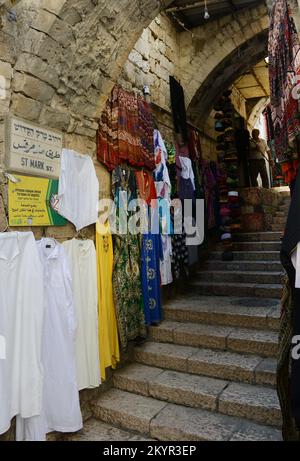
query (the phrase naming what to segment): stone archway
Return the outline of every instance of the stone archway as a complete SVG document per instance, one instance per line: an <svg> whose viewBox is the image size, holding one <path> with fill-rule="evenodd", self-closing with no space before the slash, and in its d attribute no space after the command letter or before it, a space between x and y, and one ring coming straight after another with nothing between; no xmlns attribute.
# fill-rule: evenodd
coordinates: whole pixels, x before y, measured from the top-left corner
<svg viewBox="0 0 300 461"><path fill-rule="evenodd" d="M220 97L223 92L230 87L239 76L243 74L267 55L267 29L251 39L247 41L241 46L228 55L215 67L202 84L196 93L191 102L188 109L188 114L191 121L198 126L202 126L211 110L215 101Z"/></svg>
<svg viewBox="0 0 300 461"><path fill-rule="evenodd" d="M264 110L268 105L270 102L270 98L265 97L265 98L260 99L255 105L251 111L248 118L248 125L250 128L254 128L257 121L259 117Z"/></svg>
<svg viewBox="0 0 300 461"><path fill-rule="evenodd" d="M156 17L160 10L167 6L170 0L121 0L117 2L108 2L104 0L22 0L16 8L18 21L14 24L5 23L6 29L11 36L10 59L14 73L10 103L10 109L15 114L51 127L62 129L66 132L73 132L93 137L96 129L95 119L100 115L106 100L123 67L130 52L143 30Z"/></svg>
<svg viewBox="0 0 300 461"><path fill-rule="evenodd" d="M185 89L189 118L196 126L203 126L204 119L209 114L214 102L235 80L239 76L267 55L267 41L269 22L268 8L263 4L258 7L237 12L193 30L193 34L185 32L180 35L180 68L179 72L181 83Z"/></svg>

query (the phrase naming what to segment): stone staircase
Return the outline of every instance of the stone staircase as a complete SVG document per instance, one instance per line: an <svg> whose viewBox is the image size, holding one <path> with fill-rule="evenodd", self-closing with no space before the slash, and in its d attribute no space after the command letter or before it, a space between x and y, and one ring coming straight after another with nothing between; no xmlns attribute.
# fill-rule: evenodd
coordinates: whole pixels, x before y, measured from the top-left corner
<svg viewBox="0 0 300 461"><path fill-rule="evenodd" d="M113 388L103 394L92 403L93 418L86 423L84 429L70 440L91 440L238 441L281 440L281 414L276 391L276 357L278 346L278 336L281 286L280 279L282 268L279 261L280 240L281 232L274 230L270 232L252 233L242 233L235 236L234 251L234 262L222 262L220 251L214 251L187 288L185 296L181 296L164 306L165 320L158 326L150 328L150 340L134 349L134 361L115 372L113 376ZM278 219L284 220L287 204L283 203L280 207L273 225L279 226Z"/></svg>
<svg viewBox="0 0 300 461"><path fill-rule="evenodd" d="M284 202L280 205L278 210L276 213L273 218L273 222L271 227L272 231L283 231L286 221L289 207L289 203L290 199L287 195Z"/></svg>

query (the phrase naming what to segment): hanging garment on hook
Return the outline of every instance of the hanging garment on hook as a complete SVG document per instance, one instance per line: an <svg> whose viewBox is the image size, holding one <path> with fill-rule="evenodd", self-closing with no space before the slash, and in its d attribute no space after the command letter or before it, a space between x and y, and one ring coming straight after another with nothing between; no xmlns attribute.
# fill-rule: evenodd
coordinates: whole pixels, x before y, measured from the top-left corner
<svg viewBox="0 0 300 461"><path fill-rule="evenodd" d="M71 273L67 256L63 246L51 238L43 238L36 243L42 265L41 273L43 274L44 294L44 315L42 345L42 361L44 372L43 397L43 404L39 417L29 418L17 418L17 434L18 440L45 440L46 434L53 431L66 432L74 432L82 429L82 419L79 401L79 395L76 376L75 353L75 344L76 320L74 310Z"/></svg>
<svg viewBox="0 0 300 461"><path fill-rule="evenodd" d="M63 246L68 256L72 275L75 313L77 320L76 343L76 360L78 389L93 388L98 387L101 382L100 376L99 353L98 324L98 301L96 252L93 240L83 240L73 239L63 243Z"/></svg>
<svg viewBox="0 0 300 461"><path fill-rule="evenodd" d="M32 232L10 232L0 234L0 335L3 350L0 356L0 434L4 433L9 429L11 419L18 414L25 418L29 418L40 414L42 403L42 389L43 379L41 357L41 343L43 323L43 310L44 302L42 268L35 242Z"/></svg>
<svg viewBox="0 0 300 461"><path fill-rule="evenodd" d="M99 184L92 159L87 155L80 154L72 150L63 149L61 159L61 169L59 181L58 200L58 208L59 214L63 216L75 225L77 231L94 223L98 220Z"/></svg>

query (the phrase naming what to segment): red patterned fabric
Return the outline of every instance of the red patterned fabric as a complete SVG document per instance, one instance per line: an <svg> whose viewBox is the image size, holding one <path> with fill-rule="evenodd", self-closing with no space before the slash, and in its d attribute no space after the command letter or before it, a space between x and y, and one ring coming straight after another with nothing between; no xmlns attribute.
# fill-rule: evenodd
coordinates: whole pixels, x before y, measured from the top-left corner
<svg viewBox="0 0 300 461"><path fill-rule="evenodd" d="M284 162L291 158L293 154L292 144L297 136L300 132L300 126L298 105L299 99L295 91L299 88L300 78L300 44L298 34L286 0L276 0L271 17L271 21L269 33L269 64L272 118L273 123L276 155L280 162Z"/></svg>
<svg viewBox="0 0 300 461"><path fill-rule="evenodd" d="M157 195L154 181L153 176L150 172L143 170L138 170L140 171L135 171L136 181L137 181L138 193L139 197L147 202L148 206L149 205L151 204L151 200L157 200Z"/></svg>
<svg viewBox="0 0 300 461"><path fill-rule="evenodd" d="M115 86L103 112L101 118L98 131L97 154L98 160L105 165L110 171L120 164L126 162L134 166L139 166L146 167L152 170L155 168L153 137L154 127L151 106L145 101L134 93L127 92L118 86Z"/></svg>

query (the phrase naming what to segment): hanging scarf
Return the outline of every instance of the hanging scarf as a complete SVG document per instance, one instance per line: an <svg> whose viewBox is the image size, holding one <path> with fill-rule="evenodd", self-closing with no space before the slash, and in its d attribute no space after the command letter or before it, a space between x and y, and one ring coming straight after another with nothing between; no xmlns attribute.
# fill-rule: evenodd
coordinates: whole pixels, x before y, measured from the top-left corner
<svg viewBox="0 0 300 461"><path fill-rule="evenodd" d="M98 133L97 148L97 158L102 163L111 171L119 165L126 162L134 166L146 167L152 170L155 168L153 138L153 120L151 106L139 96L134 93L128 92L124 90L119 86L115 86L101 116Z"/></svg>
<svg viewBox="0 0 300 461"><path fill-rule="evenodd" d="M292 145L297 135L300 133L300 125L298 111L298 100L293 91L294 87L298 83L297 78L300 74L300 44L294 21L291 16L288 4L286 0L276 0L271 17L269 33L269 66L272 118L274 129L274 135L276 150L276 155L280 163L292 157L293 152Z"/></svg>

